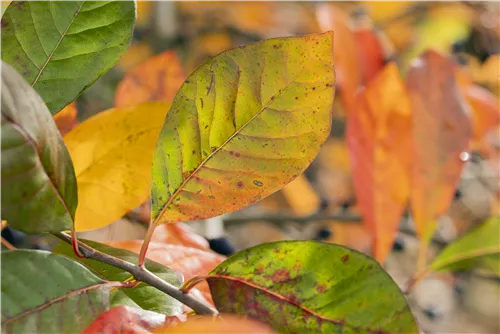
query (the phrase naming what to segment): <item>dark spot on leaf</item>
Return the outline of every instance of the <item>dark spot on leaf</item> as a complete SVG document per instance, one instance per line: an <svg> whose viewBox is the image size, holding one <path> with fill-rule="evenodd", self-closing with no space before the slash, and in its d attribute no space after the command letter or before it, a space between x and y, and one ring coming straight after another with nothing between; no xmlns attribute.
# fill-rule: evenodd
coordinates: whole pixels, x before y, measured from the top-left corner
<svg viewBox="0 0 500 334"><path fill-rule="evenodd" d="M7 27L7 22L6 21L2 19L1 22L1 26L3 29L6 25Z"/></svg>
<svg viewBox="0 0 500 334"><path fill-rule="evenodd" d="M211 151L213 152L217 150L217 147L211 147Z"/></svg>
<svg viewBox="0 0 500 334"><path fill-rule="evenodd" d="M325 285L321 285L321 284L317 286L317 290L319 293L323 293L327 290L327 286Z"/></svg>
<svg viewBox="0 0 500 334"><path fill-rule="evenodd" d="M185 83L190 83L190 81L189 80L185 80Z"/></svg>
<svg viewBox="0 0 500 334"><path fill-rule="evenodd" d="M243 182L241 181L240 180L237 184L238 187L241 188L243 187Z"/></svg>
<svg viewBox="0 0 500 334"><path fill-rule="evenodd" d="M207 196L211 199L215 199L215 196L211 195Z"/></svg>
<svg viewBox="0 0 500 334"><path fill-rule="evenodd" d="M342 256L341 260L343 263L347 263L348 262L350 257L348 256L350 255L345 254L347 255Z"/></svg>
<svg viewBox="0 0 500 334"><path fill-rule="evenodd" d="M230 155L234 155L234 152L232 151L229 152Z"/></svg>
<svg viewBox="0 0 500 334"><path fill-rule="evenodd" d="M236 157L240 157L240 153L236 152L235 155Z"/></svg>
<svg viewBox="0 0 500 334"><path fill-rule="evenodd" d="M312 87L312 90L316 90L316 87Z"/></svg>
<svg viewBox="0 0 500 334"><path fill-rule="evenodd" d="M255 185L259 187L263 186L263 183L262 182L258 180L254 180L253 183Z"/></svg>
<svg viewBox="0 0 500 334"><path fill-rule="evenodd" d="M298 100L298 97L295 97L295 100Z"/></svg>

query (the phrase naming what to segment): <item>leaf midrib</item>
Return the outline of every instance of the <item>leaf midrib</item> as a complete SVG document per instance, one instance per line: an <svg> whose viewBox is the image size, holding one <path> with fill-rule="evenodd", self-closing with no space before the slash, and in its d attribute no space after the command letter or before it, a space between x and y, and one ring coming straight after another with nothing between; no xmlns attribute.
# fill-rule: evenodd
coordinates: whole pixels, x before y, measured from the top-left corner
<svg viewBox="0 0 500 334"><path fill-rule="evenodd" d="M38 81L41 76L43 71L48 64L51 60L55 52L62 41L66 35L69 29L80 12L82 8L86 1L82 1L80 6L77 11L74 15L71 21L68 25L66 29L61 35L57 43L52 51L48 56L46 61L45 62L39 70L37 77L36 77L31 85L33 88ZM54 23L55 25L55 20Z"/></svg>

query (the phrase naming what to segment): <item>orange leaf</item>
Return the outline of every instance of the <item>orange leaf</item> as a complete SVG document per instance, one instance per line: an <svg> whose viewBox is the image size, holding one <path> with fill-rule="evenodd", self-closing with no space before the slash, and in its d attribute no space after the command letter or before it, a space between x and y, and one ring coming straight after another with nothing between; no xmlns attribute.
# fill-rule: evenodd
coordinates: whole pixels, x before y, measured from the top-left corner
<svg viewBox="0 0 500 334"><path fill-rule="evenodd" d="M378 261L383 263L391 248L404 210L408 201L410 192L411 134L412 119L410 101L405 90L405 87L395 63L390 63L373 80L364 91L360 92L356 112L350 113L348 117L346 139L349 149L353 172L353 181L357 199L360 207L364 222L373 235L373 254Z"/></svg>
<svg viewBox="0 0 500 334"><path fill-rule="evenodd" d="M112 334L117 333L128 334L151 333L150 330L161 326L166 328L171 327L175 324L186 321L186 315L170 316L166 316L162 314L133 307L125 306L117 306L102 313L86 328L83 334L92 334L99 333Z"/></svg>
<svg viewBox="0 0 500 334"><path fill-rule="evenodd" d="M151 242L148 248L147 258L157 262L174 270L181 272L184 276L185 282L196 276L208 274L215 267L225 260L225 257L212 252L186 247L179 245L171 245L154 242ZM127 241L114 241L106 242L107 245L128 250L139 254L142 243L142 240L129 240ZM196 286L208 301L212 303L211 294L205 281Z"/></svg>
<svg viewBox="0 0 500 334"><path fill-rule="evenodd" d="M53 116L55 122L57 127L62 135L64 135L71 130L77 125L77 114L76 103L74 102L65 107L59 112Z"/></svg>
<svg viewBox="0 0 500 334"><path fill-rule="evenodd" d="M320 205L320 200L318 195L308 181L304 174L301 174L281 190L287 202L291 208L294 213L299 216L304 216L312 214L318 210Z"/></svg>
<svg viewBox="0 0 500 334"><path fill-rule="evenodd" d="M244 334L255 333L262 334L275 333L271 328L257 321L243 318L232 315L225 314L217 317L212 317L208 316L204 317L190 317L187 322L181 323L173 328L162 328L154 331L154 333L191 334L206 334L210 333L225 334Z"/></svg>
<svg viewBox="0 0 500 334"><path fill-rule="evenodd" d="M378 36L373 29L365 27L358 29L354 32L356 41L357 50L357 54L359 61L359 66L361 70L361 80L365 85L369 83L384 66L385 58L383 49Z"/></svg>
<svg viewBox="0 0 500 334"><path fill-rule="evenodd" d="M426 246L437 226L435 221L437 217L445 212L448 208L454 195L464 161L467 156L464 152L467 148L472 134L472 126L468 115L469 109L460 94L455 79L454 65L448 58L434 51L427 51L419 58L414 60L407 77L407 86L413 110L413 166L411 202L411 207L417 232ZM421 255L421 259L426 258Z"/></svg>
<svg viewBox="0 0 500 334"><path fill-rule="evenodd" d="M337 85L340 89L340 94L343 102L348 113L355 108L355 100L356 92L360 83L361 75L357 56L357 52L356 38L350 26L351 23L347 14L337 7L331 4L323 4L318 8L317 13L318 20L322 30L334 30L334 59Z"/></svg>
<svg viewBox="0 0 500 334"><path fill-rule="evenodd" d="M203 250L208 250L210 249L208 241L200 235L196 234L190 226L184 223L175 223L171 224L163 224L156 227L155 232L152 238L152 241L155 242L174 245L180 245L192 248Z"/></svg>
<svg viewBox="0 0 500 334"><path fill-rule="evenodd" d="M143 102L160 100L170 102L172 101L177 91L184 81L186 76L177 56L173 51L167 51L150 58L135 67L125 75L124 79L118 85L115 97L115 106L120 106L136 104Z"/></svg>

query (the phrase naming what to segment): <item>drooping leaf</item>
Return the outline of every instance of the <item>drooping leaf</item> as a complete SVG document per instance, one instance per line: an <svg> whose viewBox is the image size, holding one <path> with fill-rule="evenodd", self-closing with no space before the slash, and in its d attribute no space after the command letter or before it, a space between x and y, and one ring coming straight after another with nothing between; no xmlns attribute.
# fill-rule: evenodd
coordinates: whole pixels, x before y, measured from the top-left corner
<svg viewBox="0 0 500 334"><path fill-rule="evenodd" d="M211 272L207 280L209 284L215 304L221 313L233 313L261 321L284 333L418 333L416 323L403 295L396 284L377 262L363 254L337 245L310 241L285 241L259 245L233 255Z"/></svg>
<svg viewBox="0 0 500 334"><path fill-rule="evenodd" d="M173 224L164 224L157 227L154 232L152 239L153 242L175 245L179 245L191 248L194 248L202 250L209 250L210 248L208 241L200 235L196 234L192 228L188 224L182 223L175 223Z"/></svg>
<svg viewBox="0 0 500 334"><path fill-rule="evenodd" d="M179 245L172 245L155 242L150 242L148 249L147 257L152 260L183 274L185 282L189 281L192 277L208 274L211 270L222 262L226 258L213 252L186 247ZM128 250L136 253L140 252L142 241L138 240L130 240L126 241L116 241L106 242L111 246ZM203 282L196 286L206 300L210 302L212 301L211 295L207 285Z"/></svg>
<svg viewBox="0 0 500 334"><path fill-rule="evenodd" d="M1 146L2 160L1 180L2 194L1 198L2 218L8 221L10 226L27 233L57 232L71 228L77 204L76 180L71 159L50 113L40 97L30 85L9 65L2 61L1 120Z"/></svg>
<svg viewBox="0 0 500 334"><path fill-rule="evenodd" d="M447 210L454 196L464 161L464 153L467 149L472 133L471 121L469 117L470 111L459 92L454 75L454 66L450 59L434 51L426 51L421 57L415 60L409 71L406 84L412 105L413 111L413 165L411 191L411 208L417 231L424 243L428 241L436 229L436 218Z"/></svg>
<svg viewBox="0 0 500 334"><path fill-rule="evenodd" d="M52 114L57 113L77 97L115 64L127 49L132 37L132 32L135 21L135 1L14 1L7 9L2 18L1 51L1 59L10 64L31 84L44 100Z"/></svg>
<svg viewBox="0 0 500 334"><path fill-rule="evenodd" d="M169 325L154 330L153 333L160 334L164 333L169 334L232 334L237 333L254 334L272 334L276 332L266 325L257 321L242 317L237 317L233 315L224 314L216 317L204 316L205 317L195 316L188 317L187 322L180 323L173 328Z"/></svg>
<svg viewBox="0 0 500 334"><path fill-rule="evenodd" d="M209 218L245 207L271 194L301 174L313 159L328 135L331 124L331 111L334 94L334 83L332 33L325 33L298 37L271 39L224 52L201 66L188 78L180 89L166 118L153 159L152 204L152 219L155 224Z"/></svg>
<svg viewBox="0 0 500 334"><path fill-rule="evenodd" d="M76 211L75 224L77 231L85 231L103 227L115 221L148 199L151 179L151 165L156 141L160 132L162 122L170 105L163 102L152 102L138 105L107 110L92 117L81 123L64 137L64 141L68 149L74 164L78 187L79 204Z"/></svg>
<svg viewBox="0 0 500 334"><path fill-rule="evenodd" d="M65 108L55 115L54 114L53 118L59 131L63 136L70 131L76 126L77 122L77 110L74 102L65 107Z"/></svg>
<svg viewBox="0 0 500 334"><path fill-rule="evenodd" d="M433 270L439 270L446 269L450 266L459 264L461 262L468 260L489 257L486 262L491 262L491 254L497 256L500 254L500 216L496 216L491 218L478 227L466 234L461 238L448 245L437 257L433 262L430 267ZM496 263L498 266L498 261Z"/></svg>
<svg viewBox="0 0 500 334"><path fill-rule="evenodd" d="M138 287L116 290L111 292L110 301L111 306L118 306L123 305L135 307L168 315L173 315L182 313L182 304L179 302L153 287L142 282ZM97 275L97 276L107 280L120 281L124 281L131 277L131 274L120 269L95 260L77 258L73 251L71 246L61 241L52 252L66 256L84 265ZM175 286L180 287L183 281L182 276L177 273L173 270L153 261L147 259L145 263L148 270L157 276ZM107 254L135 264L137 264L138 254L122 249L116 248L96 242L80 239L83 242L91 247Z"/></svg>
<svg viewBox="0 0 500 334"><path fill-rule="evenodd" d="M143 102L160 100L162 101L171 102L186 77L184 71L176 54L172 51L166 51L158 55L151 57L135 67L129 72L125 76L118 86L116 91L115 100L115 106L119 107L136 104Z"/></svg>
<svg viewBox="0 0 500 334"><path fill-rule="evenodd" d="M168 319L170 323L174 320L162 314L133 307L125 306L117 306L102 313L96 318L94 322L83 331L83 334L108 333L116 333L139 334L151 333L152 329L162 326L166 326L165 321ZM185 321L186 316L184 315L171 316L179 322Z"/></svg>
<svg viewBox="0 0 500 334"><path fill-rule="evenodd" d="M358 96L358 103L356 111L348 115L346 139L350 153L350 159L353 171L353 179L356 197L360 207L364 222L371 231L373 236L373 256L382 264L392 247L402 214L406 207L410 193L410 182L412 142L412 111L410 101L403 82L395 63L389 63Z"/></svg>
<svg viewBox="0 0 500 334"><path fill-rule="evenodd" d="M109 291L113 285L99 278L81 265L67 258L44 251L26 250L2 251L1 268L2 266L1 295L2 333L75 333L80 332L88 326L96 317L99 313L107 309L109 304Z"/></svg>

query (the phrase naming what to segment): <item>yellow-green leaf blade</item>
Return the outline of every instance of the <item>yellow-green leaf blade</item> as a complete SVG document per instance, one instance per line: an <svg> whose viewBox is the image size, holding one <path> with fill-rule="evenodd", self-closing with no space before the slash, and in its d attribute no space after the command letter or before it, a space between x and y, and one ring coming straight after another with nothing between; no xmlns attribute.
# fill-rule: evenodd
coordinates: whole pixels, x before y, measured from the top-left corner
<svg viewBox="0 0 500 334"><path fill-rule="evenodd" d="M79 204L76 210L75 221L76 231L84 231L99 228L112 223L134 208L145 202L149 195L151 179L151 166L155 144L161 129L162 122L171 104L163 102L151 102L128 107L114 108L100 113L80 124L65 136L64 140L69 151L74 164L78 188Z"/></svg>
<svg viewBox="0 0 500 334"><path fill-rule="evenodd" d="M152 202L152 218L156 223L181 221L207 218L240 209L278 190L299 175L312 161L329 134L334 93L333 33L325 33L298 37L271 39L224 52L207 62L190 75L178 92L166 119L158 141L153 161Z"/></svg>

